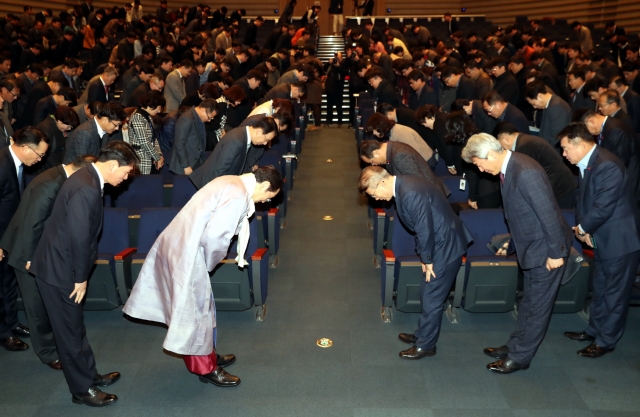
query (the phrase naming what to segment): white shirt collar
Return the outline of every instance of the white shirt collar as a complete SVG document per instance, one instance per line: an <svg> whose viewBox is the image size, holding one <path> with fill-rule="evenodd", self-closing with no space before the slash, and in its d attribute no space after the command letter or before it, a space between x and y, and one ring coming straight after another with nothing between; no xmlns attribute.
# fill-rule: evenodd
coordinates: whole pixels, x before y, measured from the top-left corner
<svg viewBox="0 0 640 417"><path fill-rule="evenodd" d="M246 126L247 139L246 150L248 151L252 143L251 140L251 138L249 130L249 126Z"/></svg>
<svg viewBox="0 0 640 417"><path fill-rule="evenodd" d="M581 177L584 177L584 171L588 166L588 164L592 154L596 148L597 144L591 148L591 150L575 165L580 169Z"/></svg>
<svg viewBox="0 0 640 417"><path fill-rule="evenodd" d="M392 184L391 184L393 192L393 196L395 199L396 193L395 189L396 187L396 176L392 176Z"/></svg>
<svg viewBox="0 0 640 417"><path fill-rule="evenodd" d="M14 161L14 162L16 169L16 175L18 175L20 166L23 165L22 161L18 158L14 152L12 145L9 145L9 150Z"/></svg>
<svg viewBox="0 0 640 417"><path fill-rule="evenodd" d="M503 161L503 163L501 168L501 172L506 178L506 172L507 166L511 156L512 152L508 150L507 149L507 153Z"/></svg>
<svg viewBox="0 0 640 417"><path fill-rule="evenodd" d="M99 170L96 166L95 163L92 163L93 168L94 168L98 175L100 183L100 187L103 191L105 182L103 177Z"/></svg>
<svg viewBox="0 0 640 417"><path fill-rule="evenodd" d="M94 116L94 121L96 124L98 133L101 139L107 132L102 129L97 120L97 117Z"/></svg>

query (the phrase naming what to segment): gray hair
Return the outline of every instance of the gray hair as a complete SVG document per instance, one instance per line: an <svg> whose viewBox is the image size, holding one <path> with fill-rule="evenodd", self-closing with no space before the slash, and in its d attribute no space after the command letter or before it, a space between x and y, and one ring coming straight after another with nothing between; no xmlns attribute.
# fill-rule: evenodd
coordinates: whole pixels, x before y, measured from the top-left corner
<svg viewBox="0 0 640 417"><path fill-rule="evenodd" d="M462 157L467 163L472 163L473 158L486 159L489 151L493 151L497 153L502 153L503 149L501 145L495 137L485 133L479 133L471 136L468 140L466 145L462 151Z"/></svg>
<svg viewBox="0 0 640 417"><path fill-rule="evenodd" d="M359 178L358 183L358 188L360 192L365 192L369 189L376 189L380 182L385 180L389 178L390 174L383 168L379 166L367 166L362 172Z"/></svg>

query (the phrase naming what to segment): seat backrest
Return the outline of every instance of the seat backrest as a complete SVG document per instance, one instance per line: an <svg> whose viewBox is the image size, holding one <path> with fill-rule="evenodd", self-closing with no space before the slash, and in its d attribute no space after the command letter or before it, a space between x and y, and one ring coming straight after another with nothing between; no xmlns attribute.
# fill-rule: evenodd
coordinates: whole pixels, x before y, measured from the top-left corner
<svg viewBox="0 0 640 417"><path fill-rule="evenodd" d="M393 252L396 257L407 256L416 256L417 254L415 244L415 236L407 230L396 214L393 221L392 236L391 236Z"/></svg>
<svg viewBox="0 0 640 417"><path fill-rule="evenodd" d="M442 157L439 157L436 166L434 170L434 174L439 177L444 177L451 176L447 168L446 163Z"/></svg>
<svg viewBox="0 0 640 417"><path fill-rule="evenodd" d="M173 180L173 184L171 200L171 207L175 207L182 208L191 198L198 190L188 176L184 175L176 175Z"/></svg>
<svg viewBox="0 0 640 417"><path fill-rule="evenodd" d="M463 177L461 176L450 176L452 175L447 176L439 177L451 192L450 196L448 198L449 203L466 203L468 200L469 191L468 185L466 185L465 190L460 190L460 182Z"/></svg>
<svg viewBox="0 0 640 417"><path fill-rule="evenodd" d="M258 249L258 223L257 216L253 215L250 219L249 223L250 229L250 236L245 253L245 259L250 259L251 255ZM229 252L229 258L235 258L237 251L237 235L232 238L230 243Z"/></svg>
<svg viewBox="0 0 640 417"><path fill-rule="evenodd" d="M164 187L162 175L139 175L130 178L130 180L113 190L113 194L115 198L115 207L126 208L130 210L139 210L145 207L164 207Z"/></svg>
<svg viewBox="0 0 640 417"><path fill-rule="evenodd" d="M102 231L98 239L98 243L97 247L98 253L107 254L116 254L127 248L129 243L128 211L124 208L105 208L104 211Z"/></svg>
<svg viewBox="0 0 640 417"><path fill-rule="evenodd" d="M170 208L146 208L141 210L138 234L138 244L137 253L148 253L157 238L164 230L178 213L180 209L172 207Z"/></svg>
<svg viewBox="0 0 640 417"><path fill-rule="evenodd" d="M473 243L468 247L467 256L489 256L493 254L486 246L494 236L509 233L504 217L503 209L482 209L472 210L462 210L460 213L460 218L467 227L473 238Z"/></svg>

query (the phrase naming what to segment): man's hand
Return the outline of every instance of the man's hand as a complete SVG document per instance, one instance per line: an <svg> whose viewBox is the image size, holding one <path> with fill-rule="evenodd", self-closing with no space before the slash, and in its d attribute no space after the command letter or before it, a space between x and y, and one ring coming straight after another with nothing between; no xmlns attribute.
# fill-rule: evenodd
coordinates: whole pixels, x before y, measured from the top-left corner
<svg viewBox="0 0 640 417"><path fill-rule="evenodd" d="M548 258L546 262L546 266L549 272L550 271L559 268L564 264L564 260L565 259L561 258L556 259Z"/></svg>
<svg viewBox="0 0 640 417"><path fill-rule="evenodd" d="M191 175L191 174L193 171L194 170L190 167L186 167L188 168L184 168L184 171L185 175Z"/></svg>
<svg viewBox="0 0 640 417"><path fill-rule="evenodd" d="M469 198L468 202L469 206L473 209L478 209L478 206L476 201L471 201Z"/></svg>
<svg viewBox="0 0 640 417"><path fill-rule="evenodd" d="M588 246L592 248L594 247L592 242L592 238L590 234L586 233L582 238L582 241L588 245Z"/></svg>
<svg viewBox="0 0 640 417"><path fill-rule="evenodd" d="M0 260L1 262L4 258L4 252L1 248L0 250Z"/></svg>
<svg viewBox="0 0 640 417"><path fill-rule="evenodd" d="M25 267L27 271L30 269L31 262L30 261L26 263Z"/></svg>
<svg viewBox="0 0 640 417"><path fill-rule="evenodd" d="M425 274L425 276L426 282L430 282L432 277L435 278L437 277L433 271L433 264L424 264L423 262L422 266L422 270Z"/></svg>
<svg viewBox="0 0 640 417"><path fill-rule="evenodd" d="M501 248L496 251L496 255L499 256L506 256L509 244L509 242L506 242Z"/></svg>
<svg viewBox="0 0 640 417"><path fill-rule="evenodd" d="M87 281L85 281L81 283L75 283L73 292L70 294L69 298L73 298L75 294L75 298L74 302L78 304L82 301L85 295L87 286Z"/></svg>
<svg viewBox="0 0 640 417"><path fill-rule="evenodd" d="M156 167L159 171L163 166L164 164L164 158L165 157L161 156L159 161L156 162Z"/></svg>
<svg viewBox="0 0 640 417"><path fill-rule="evenodd" d="M450 174L453 175L457 175L457 171L455 167L449 167L447 168Z"/></svg>
<svg viewBox="0 0 640 417"><path fill-rule="evenodd" d="M571 228L574 230L575 236L579 241L587 243L589 246L590 244L590 237L587 241L587 236L588 238L589 234L583 233L580 232L580 228L577 226Z"/></svg>
<svg viewBox="0 0 640 417"><path fill-rule="evenodd" d="M252 168L252 172L255 172L258 168L258 166L257 165L253 165Z"/></svg>

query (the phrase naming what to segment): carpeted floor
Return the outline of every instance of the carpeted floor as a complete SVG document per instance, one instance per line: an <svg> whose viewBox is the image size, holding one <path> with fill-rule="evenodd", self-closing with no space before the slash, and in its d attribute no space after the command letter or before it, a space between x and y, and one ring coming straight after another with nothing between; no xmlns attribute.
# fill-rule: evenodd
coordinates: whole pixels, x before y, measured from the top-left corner
<svg viewBox="0 0 640 417"><path fill-rule="evenodd" d="M594 360L577 357L575 352L584 345L564 339L562 331L583 329L586 323L577 315L554 315L549 332L529 370L505 376L491 374L484 366L492 360L481 352L483 347L503 344L516 323L510 314L469 314L462 311L459 324L450 324L445 317L436 356L415 362L399 359L398 352L407 346L397 340L397 333L414 331L419 315L395 312L393 324L383 324L380 317L379 271L372 264L372 236L366 225L366 202L355 190L359 170L352 130L326 129L307 134L285 229L281 233L280 265L270 271L268 314L264 322L254 321L254 311L218 313L218 352L236 354L239 360L227 370L243 379L239 387L225 389L203 384L185 370L182 360L164 353L161 346L165 333L164 328L133 323L123 319L120 311L87 312L85 320L100 372L120 371L123 379L105 391L119 395L119 403L101 410L72 404L62 373L51 370L39 362L32 350L20 353L0 352L0 416L154 416L286 417L290 416L355 417L458 417L640 417L640 309L632 307L626 333L613 354ZM316 346L315 341L323 336L332 339L334 346L326 350ZM322 221L324 215L334 216L332 221Z"/></svg>

